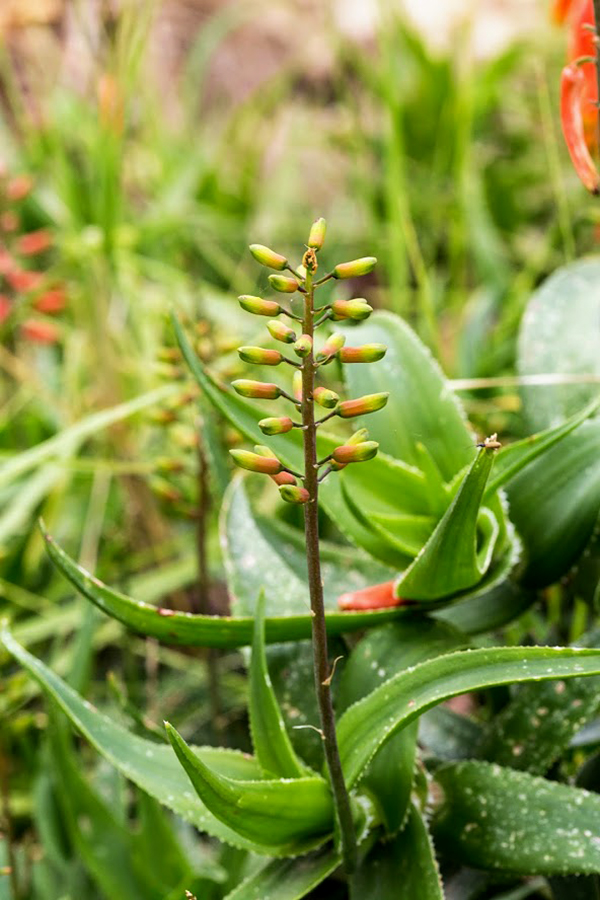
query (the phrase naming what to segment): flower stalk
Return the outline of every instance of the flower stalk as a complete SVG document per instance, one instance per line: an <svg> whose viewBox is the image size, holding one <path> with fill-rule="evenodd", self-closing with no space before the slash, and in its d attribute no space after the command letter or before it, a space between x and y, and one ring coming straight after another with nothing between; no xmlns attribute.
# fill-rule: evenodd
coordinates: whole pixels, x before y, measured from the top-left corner
<svg viewBox="0 0 600 900"><path fill-rule="evenodd" d="M320 714L320 728L331 789L333 796L344 868L349 875L356 868L357 842L350 797L345 782L338 748L331 690L332 674L329 670L327 633L320 559L318 513L319 482L350 464L367 461L377 453L378 443L367 440L369 434L363 428L322 460L317 457L317 426L335 416L345 419L378 411L386 404L388 395L383 393L341 402L336 392L323 385L316 385L317 372L336 357L341 361L368 363L382 359L386 348L381 345L368 345L343 351L345 340L342 334L331 333L320 350L315 350L315 331L330 318L363 320L373 311L364 299L339 300L315 310L315 289L329 281L352 278L371 272L377 262L372 256L339 264L328 274L317 280L318 252L325 242L326 220L318 218L312 227L301 267L293 269L286 257L262 245L252 245L250 249L256 261L269 268L291 271L294 276L270 275L268 280L274 290L286 294L300 293L304 302L301 316L271 300L245 295L239 298L242 308L256 315L285 315L302 323L301 336L279 321L269 321L267 327L271 337L278 341L291 344L300 362L289 360L277 350L243 346L239 352L243 362L276 366L282 361L294 365L293 397L277 384L241 379L233 382L234 389L243 396L265 400L287 399L293 402L301 416L299 424L287 416L262 418L258 425L266 435L284 434L299 427L303 438L304 473L298 473L284 465L268 447L256 447L254 453L244 450L230 450L237 465L252 472L269 475L278 486L281 499L304 507L308 586L312 616L312 638L315 686ZM315 421L315 403L331 411L323 418Z"/></svg>

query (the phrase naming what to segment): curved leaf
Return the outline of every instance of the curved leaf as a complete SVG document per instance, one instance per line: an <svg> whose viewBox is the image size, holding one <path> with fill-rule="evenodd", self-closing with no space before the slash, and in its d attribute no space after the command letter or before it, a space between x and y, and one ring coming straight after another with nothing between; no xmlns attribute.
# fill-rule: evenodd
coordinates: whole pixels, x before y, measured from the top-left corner
<svg viewBox="0 0 600 900"><path fill-rule="evenodd" d="M345 366L344 374L352 394L364 394L391 390L387 406L376 416L369 416L365 422L373 439L380 443L381 450L412 465L419 466L421 457L418 447L419 442L424 445L435 462L445 481L450 481L455 474L471 462L474 441L459 403L449 387L437 363L416 335L403 320L389 312L379 312L358 326L344 330L350 344L382 343L389 347L386 356L377 363L366 366Z"/></svg>
<svg viewBox="0 0 600 900"><path fill-rule="evenodd" d="M263 846L266 853L274 846L281 854L292 855L320 844L333 832L334 816L332 796L325 780L318 776L290 779L251 781L239 781L222 774L205 763L186 743L172 726L166 723L167 734L177 757L202 802L221 822L247 840Z"/></svg>
<svg viewBox="0 0 600 900"><path fill-rule="evenodd" d="M326 847L303 856L289 860L276 860L271 862L243 882L227 895L226 900L289 900L301 900L339 866L341 859L334 848Z"/></svg>
<svg viewBox="0 0 600 900"><path fill-rule="evenodd" d="M352 786L360 779L374 754L395 733L427 709L454 696L496 685L539 680L548 680L600 674L600 650L572 649L537 647L530 648L508 647L457 652L424 662L405 672L401 672L352 706L343 714L338 723L338 737L341 760L348 784Z"/></svg>
<svg viewBox="0 0 600 900"><path fill-rule="evenodd" d="M389 678L427 659L464 646L465 638L448 625L434 621L425 616L414 616L402 622L381 627L367 634L354 649L344 669L336 705L339 710L343 710L369 693ZM365 776L365 787L376 797L382 819L388 832L394 833L403 825L408 811L414 773L418 724L415 722L389 741L373 759Z"/></svg>
<svg viewBox="0 0 600 900"><path fill-rule="evenodd" d="M412 805L407 823L402 831L391 840L377 843L362 861L351 883L351 900L361 900L372 897L380 900L445 900L432 844L424 819L416 806Z"/></svg>
<svg viewBox="0 0 600 900"><path fill-rule="evenodd" d="M96 709L82 698L40 661L23 649L7 631L2 631L0 640L10 654L22 664L50 697L55 701L78 731L116 768L148 794L193 824L200 830L234 846L271 856L288 855L278 847L267 848L241 836L225 825L206 808L190 789L189 780L177 761L170 747L150 741L133 734ZM205 764L222 775L240 782L247 780L253 783L262 777L262 770L253 758L236 751L205 747L195 749Z"/></svg>
<svg viewBox="0 0 600 900"><path fill-rule="evenodd" d="M576 261L556 271L533 293L521 322L517 352L517 363L520 376L553 373L564 375L600 376L600 334L598 327L600 312L600 261L596 258ZM525 415L536 430L555 425L570 416L598 394L598 384L558 384L522 388Z"/></svg>
<svg viewBox="0 0 600 900"><path fill-rule="evenodd" d="M481 508L482 499L494 458L494 450L482 448L473 462L451 504L418 556L408 569L397 578L395 588L397 595L410 599L433 600L448 596L477 584L488 569L499 531L498 521L491 512Z"/></svg>
<svg viewBox="0 0 600 900"><path fill-rule="evenodd" d="M441 804L434 817L432 827L436 844L453 859L478 868L499 869L525 875L581 874L600 872L600 795L492 764L473 761L445 765L436 771L434 778L442 793Z"/></svg>
<svg viewBox="0 0 600 900"><path fill-rule="evenodd" d="M264 598L261 593L256 611L249 683L249 706L250 726L255 754L262 768L266 771L285 778L299 778L307 773L299 761L290 742L268 672L264 640Z"/></svg>
<svg viewBox="0 0 600 900"><path fill-rule="evenodd" d="M76 563L46 534L46 549L53 562L76 588L104 612L139 633L157 638L173 645L233 648L251 644L254 624L253 617L225 617L198 615L168 610L135 600L108 587ZM384 623L405 614L405 607L363 612L330 613L326 618L328 634L342 634ZM266 642L271 643L309 639L311 635L311 615L307 614L266 619Z"/></svg>

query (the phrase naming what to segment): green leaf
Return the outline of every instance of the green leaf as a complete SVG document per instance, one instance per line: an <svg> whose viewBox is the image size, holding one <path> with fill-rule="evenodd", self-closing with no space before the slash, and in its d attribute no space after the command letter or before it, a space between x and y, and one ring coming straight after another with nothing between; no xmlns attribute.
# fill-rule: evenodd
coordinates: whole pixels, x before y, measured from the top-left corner
<svg viewBox="0 0 600 900"><path fill-rule="evenodd" d="M493 474L490 478L486 490L486 497L490 496L507 483L532 462L572 432L597 411L600 404L600 395L582 410L563 423L503 447L497 454Z"/></svg>
<svg viewBox="0 0 600 900"><path fill-rule="evenodd" d="M284 855L278 846L267 849L262 845L242 837L224 824L206 808L190 789L189 780L177 761L170 747L150 741L133 734L91 706L40 661L23 649L6 630L0 634L0 641L14 658L18 660L65 713L76 728L110 763L143 790L194 825L200 830L234 846L273 856ZM223 776L240 782L247 780L253 783L262 778L262 770L253 758L236 751L205 747L195 749L205 764Z"/></svg>
<svg viewBox="0 0 600 900"><path fill-rule="evenodd" d="M77 423L67 428L40 444L11 458L0 466L0 488L32 469L40 467L44 462L72 454L80 443L97 432L152 405L160 403L181 389L177 384L166 385L120 405L94 413Z"/></svg>
<svg viewBox="0 0 600 900"><path fill-rule="evenodd" d="M556 271L533 293L521 322L517 352L518 373L524 376L553 373L563 375L600 376L600 335L598 329L600 310L600 262L597 257L574 262ZM536 430L554 425L570 416L598 394L598 384L571 384L560 383L542 386L522 387L525 415Z"/></svg>
<svg viewBox="0 0 600 900"><path fill-rule="evenodd" d="M273 516L261 515L252 505L249 490L249 479L241 477L233 480L227 492L221 516L221 542L224 549L228 586L232 596L232 609L239 615L255 615L257 596L264 590L266 611L272 615L308 615L310 607L304 532L286 525ZM338 611L337 599L341 593L355 591L373 584L391 580L395 574L394 570L377 563L355 549L321 541L321 564L325 606L327 611Z"/></svg>
<svg viewBox="0 0 600 900"><path fill-rule="evenodd" d="M340 857L332 847L325 847L301 857L289 860L274 860L243 882L227 895L226 900L289 900L299 900L306 896L340 865Z"/></svg>
<svg viewBox="0 0 600 900"><path fill-rule="evenodd" d="M365 366L345 366L344 374L352 394L365 394L382 391L391 391L387 406L364 422L374 440L378 441L383 452L418 467L422 458L417 444L424 444L446 482L450 481L454 475L472 460L473 440L460 405L447 383L439 367L428 350L403 320L389 312L379 312L358 326L345 330L349 344L382 343L389 347L386 356L379 362Z"/></svg>
<svg viewBox="0 0 600 900"><path fill-rule="evenodd" d="M536 647L531 648L510 647L457 652L421 663L409 671L402 672L384 683L367 697L351 706L338 721L338 737L341 760L349 787L354 785L362 776L372 757L397 731L431 707L460 694L496 685L539 680L548 680L600 674L600 650L571 649Z"/></svg>
<svg viewBox="0 0 600 900"><path fill-rule="evenodd" d="M306 774L306 770L299 761L290 742L268 672L264 639L264 597L261 593L257 604L250 670L249 699L250 726L255 754L260 764L265 771L284 778L298 778Z"/></svg>
<svg viewBox="0 0 600 900"><path fill-rule="evenodd" d="M481 739L482 730L480 725L471 718L457 713L445 706L441 705L430 709L419 718L419 743L426 753L440 760L453 760L472 757L474 748Z"/></svg>
<svg viewBox="0 0 600 900"><path fill-rule="evenodd" d="M364 637L353 651L344 669L336 705L338 710L343 710L369 693L391 677L427 659L464 646L465 638L449 626L422 616L414 616L401 623L391 624L374 630ZM414 722L391 739L373 759L365 776L364 785L376 798L382 820L389 833L394 833L403 825L408 811L414 772L418 723Z"/></svg>
<svg viewBox="0 0 600 900"><path fill-rule="evenodd" d="M375 845L360 864L351 884L351 900L361 900L372 897L380 900L443 900L444 896L431 839L422 815L415 805L411 805L409 818L403 830L392 839Z"/></svg>
<svg viewBox="0 0 600 900"><path fill-rule="evenodd" d="M431 612L435 618L446 621L462 632L469 635L482 634L502 627L525 612L537 599L536 592L525 589L507 578L515 563L513 559L505 557L501 569L502 580L497 584L493 582L488 588L485 578L475 590L465 597L454 601L452 605Z"/></svg>
<svg viewBox="0 0 600 900"><path fill-rule="evenodd" d="M220 821L246 839L267 848L277 848L282 855L293 855L322 843L333 831L333 806L331 794L325 780L318 776L293 779L250 781L240 781L219 773L203 762L172 726L166 723L168 737L180 762L202 802Z"/></svg>
<svg viewBox="0 0 600 900"><path fill-rule="evenodd" d="M493 450L482 449L477 455L452 502L419 555L407 570L400 575L395 586L397 595L410 599L433 600L448 596L471 587L479 582L489 567L499 531L498 521L491 511L481 507L485 487L493 462Z"/></svg>
<svg viewBox="0 0 600 900"><path fill-rule="evenodd" d="M131 598L108 587L69 557L49 535L45 534L47 552L54 563L77 589L104 612L138 633L154 637L173 645L233 648L251 644L254 624L253 617L224 617L199 615L163 609ZM359 630L393 620L406 613L405 607L383 610L359 612L330 613L326 619L328 634L340 634ZM265 623L267 643L302 640L311 638L312 617L308 614L267 618Z"/></svg>
<svg viewBox="0 0 600 900"><path fill-rule="evenodd" d="M507 487L511 518L523 542L525 555L524 570L519 573L519 580L526 586L544 587L554 582L567 573L583 552L593 532L600 510L600 418L582 423L580 427L511 480Z"/></svg>
<svg viewBox="0 0 600 900"><path fill-rule="evenodd" d="M490 762L540 775L545 773L567 748L575 735L600 710L600 678L587 678L568 681L524 685L506 707L496 714L487 726L477 749L477 756Z"/></svg>
<svg viewBox="0 0 600 900"><path fill-rule="evenodd" d="M467 761L440 767L435 774L435 781L442 794L440 805L434 816L432 828L436 845L453 859L477 868L498 869L525 875L582 874L600 872L600 799L598 795L493 764L473 761Z"/></svg>

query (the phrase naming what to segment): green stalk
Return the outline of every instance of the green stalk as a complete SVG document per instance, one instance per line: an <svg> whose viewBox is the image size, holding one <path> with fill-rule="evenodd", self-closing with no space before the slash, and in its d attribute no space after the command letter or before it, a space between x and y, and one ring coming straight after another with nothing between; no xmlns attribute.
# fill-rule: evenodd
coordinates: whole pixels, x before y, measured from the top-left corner
<svg viewBox="0 0 600 900"><path fill-rule="evenodd" d="M302 413L305 471L304 486L311 497L305 505L305 529L308 579L312 616L312 638L315 684L320 714L321 733L339 827L343 862L347 875L355 870L357 847L349 795L345 783L338 750L330 685L327 640L320 559L318 516L318 479L316 433L313 394L315 375L314 353L312 347L309 355L304 358L302 370ZM311 272L307 268L304 301L303 333L313 338L314 333L314 287Z"/></svg>

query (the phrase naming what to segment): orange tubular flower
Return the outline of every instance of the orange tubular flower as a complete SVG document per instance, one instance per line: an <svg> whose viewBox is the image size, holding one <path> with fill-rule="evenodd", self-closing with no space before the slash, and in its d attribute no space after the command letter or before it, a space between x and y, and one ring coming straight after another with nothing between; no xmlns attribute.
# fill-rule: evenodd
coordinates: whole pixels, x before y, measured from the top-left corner
<svg viewBox="0 0 600 900"><path fill-rule="evenodd" d="M588 191L594 194L600 193L600 176L590 154L585 137L582 107L582 99L585 88L585 75L581 68L574 64L570 64L563 69L561 80L561 123L565 139L573 165L580 179Z"/></svg>
<svg viewBox="0 0 600 900"><path fill-rule="evenodd" d="M361 590L340 595L337 602L339 607L344 610L353 610L355 611L388 608L406 604L406 601L394 595L394 581L387 582L371 586Z"/></svg>

